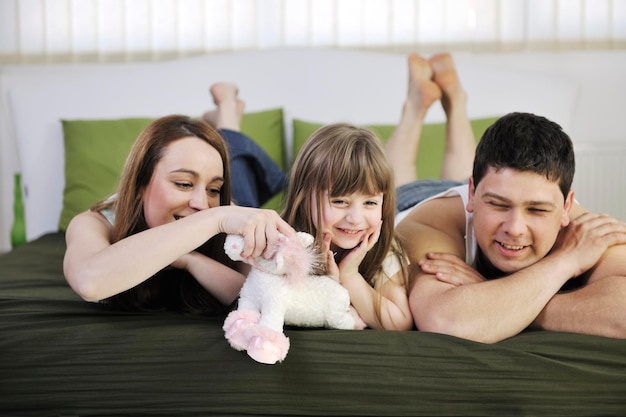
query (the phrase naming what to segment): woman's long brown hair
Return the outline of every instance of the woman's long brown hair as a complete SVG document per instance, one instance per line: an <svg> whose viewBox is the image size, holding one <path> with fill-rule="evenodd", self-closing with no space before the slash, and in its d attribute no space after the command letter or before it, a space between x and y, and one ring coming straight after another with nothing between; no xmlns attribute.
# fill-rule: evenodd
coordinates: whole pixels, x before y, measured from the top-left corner
<svg viewBox="0 0 626 417"><path fill-rule="evenodd" d="M131 149L123 169L117 189L117 197L111 201L104 201L92 207L91 211L99 211L107 208L115 211L115 219L111 235L111 244L148 228L144 215L142 196L151 179L157 164L162 158L167 147L172 143L185 137L195 137L204 141L217 150L222 160L224 181L220 195L220 205L228 205L231 201L231 182L228 151L226 143L216 130L205 122L182 115L169 115L153 121L141 132ZM167 306L154 300L170 297L172 291L178 292L177 287L171 285L172 278L160 279L161 275L189 275L180 279L180 303L165 302L165 304L179 304L180 310L197 312L218 309L217 302L195 279L185 272L167 268L152 278L132 289L107 299L107 303L123 309L160 309ZM224 235L218 235L201 246L198 251L225 264L232 266L232 261L225 256L223 249ZM168 306L176 309L176 305Z"/></svg>

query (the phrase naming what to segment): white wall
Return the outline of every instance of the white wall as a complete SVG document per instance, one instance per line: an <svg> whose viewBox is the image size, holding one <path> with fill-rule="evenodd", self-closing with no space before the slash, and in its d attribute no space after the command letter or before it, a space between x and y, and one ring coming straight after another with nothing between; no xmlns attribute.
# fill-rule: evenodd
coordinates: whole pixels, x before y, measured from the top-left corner
<svg viewBox="0 0 626 417"><path fill-rule="evenodd" d="M557 53L553 52L517 54L489 54L481 55L481 60L492 65L509 67L541 73L550 73L575 80L580 83L581 93L578 103L577 114L570 133L574 142L600 142L613 141L626 142L626 135L624 131L624 119L626 115L626 51L586 51Z"/></svg>
<svg viewBox="0 0 626 417"><path fill-rule="evenodd" d="M626 82L622 79L626 73L626 51L603 51L547 53L479 54L457 54L458 60L477 62L489 66L552 74L576 81L580 86L580 94L574 119L568 132L575 143L597 143L599 147L604 142L626 143L623 122L626 112ZM0 196L0 252L10 249L9 236L12 219L13 189L13 173L18 170L14 147L10 140L11 134L5 119L0 126L0 150L2 154L0 160ZM626 188L626 180L617 177L614 187L617 194ZM472 107L472 97L469 97L469 106ZM502 96L506 96L507 91L501 91ZM621 213L610 213L621 217ZM543 98L537 97L539 101Z"/></svg>

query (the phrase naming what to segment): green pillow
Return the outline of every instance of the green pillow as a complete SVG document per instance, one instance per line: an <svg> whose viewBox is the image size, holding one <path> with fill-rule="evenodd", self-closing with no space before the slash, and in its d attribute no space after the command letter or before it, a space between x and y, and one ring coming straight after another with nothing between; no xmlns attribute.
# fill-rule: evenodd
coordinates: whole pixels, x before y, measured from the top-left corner
<svg viewBox="0 0 626 417"><path fill-rule="evenodd" d="M275 109L244 114L241 123L241 131L255 141L272 159L276 164L284 170L286 157L284 143L284 133L283 110L280 108Z"/></svg>
<svg viewBox="0 0 626 417"><path fill-rule="evenodd" d="M96 120L62 120L65 149L65 186L63 194L63 204L58 226L63 232L73 217L114 192L124 163L132 145L140 132L154 119L150 118L128 118L126 119ZM273 109L265 111L243 114L241 130L259 144L280 167L284 167L283 109ZM277 204L273 198L270 203Z"/></svg>
<svg viewBox="0 0 626 417"><path fill-rule="evenodd" d="M417 174L420 179L432 178L436 179L440 178L441 169L445 148L445 122L439 123L425 124L423 128L418 155L417 166ZM310 136L314 132L324 124L294 119L293 124L293 156L295 157L304 143ZM488 118L475 119L470 121L477 142L487 128L496 121L499 117L490 117ZM385 144L395 129L395 125L377 125L373 124L365 126L377 135Z"/></svg>

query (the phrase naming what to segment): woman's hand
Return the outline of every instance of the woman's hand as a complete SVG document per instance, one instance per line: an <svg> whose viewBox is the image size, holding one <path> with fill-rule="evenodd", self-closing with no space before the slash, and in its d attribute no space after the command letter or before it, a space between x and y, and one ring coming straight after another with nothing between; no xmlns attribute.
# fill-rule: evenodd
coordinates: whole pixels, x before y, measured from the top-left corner
<svg viewBox="0 0 626 417"><path fill-rule="evenodd" d="M241 235L244 240L244 246L242 252L242 258L262 256L269 259L272 256L281 234L285 235L289 238L295 238L295 230L273 210L233 206L220 206L209 210L221 210L221 218L219 224L219 230L224 233Z"/></svg>

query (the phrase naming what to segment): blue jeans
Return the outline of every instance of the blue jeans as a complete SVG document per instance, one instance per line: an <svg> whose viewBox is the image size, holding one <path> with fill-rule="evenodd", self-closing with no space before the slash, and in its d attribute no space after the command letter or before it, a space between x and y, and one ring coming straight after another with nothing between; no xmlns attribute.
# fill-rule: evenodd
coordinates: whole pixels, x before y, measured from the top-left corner
<svg viewBox="0 0 626 417"><path fill-rule="evenodd" d="M414 206L420 202L430 197L445 191L453 187L467 183L467 181L459 181L432 179L425 179L421 180L417 180L403 185L396 189L396 203L397 211L403 211Z"/></svg>
<svg viewBox="0 0 626 417"><path fill-rule="evenodd" d="M258 144L242 133L226 129L220 129L219 132L226 142L229 150L231 174L232 199L237 205L251 207L260 207L272 197L282 190L285 185L286 178L284 173L281 169Z"/></svg>

